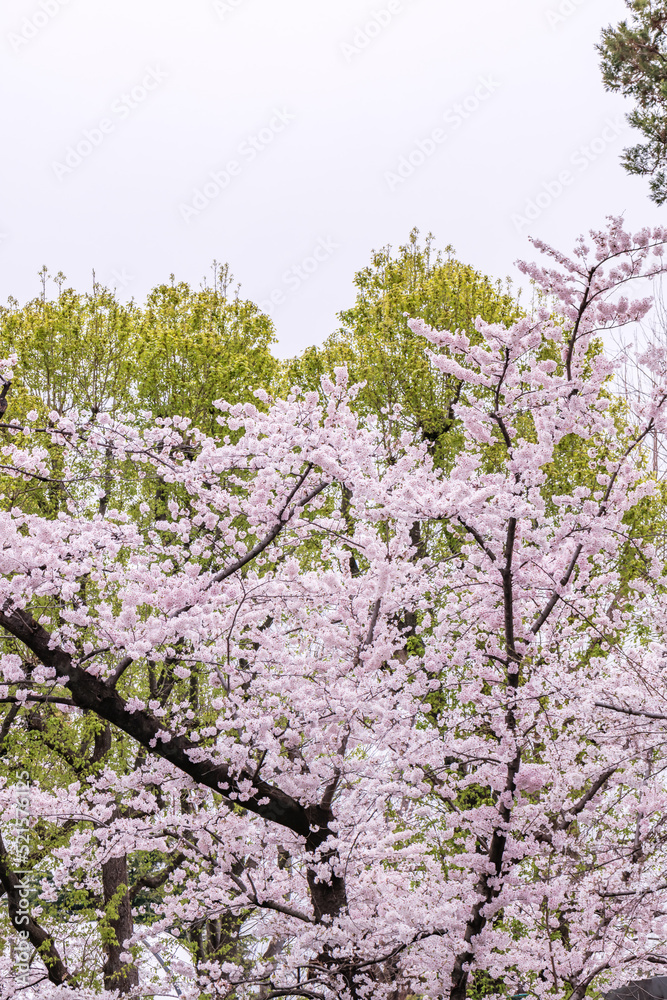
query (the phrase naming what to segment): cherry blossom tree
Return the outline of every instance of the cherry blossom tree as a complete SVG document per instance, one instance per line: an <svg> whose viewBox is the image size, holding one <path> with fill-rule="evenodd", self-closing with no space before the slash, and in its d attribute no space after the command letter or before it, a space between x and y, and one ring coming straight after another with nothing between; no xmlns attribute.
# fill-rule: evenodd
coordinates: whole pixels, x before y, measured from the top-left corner
<svg viewBox="0 0 667 1000"><path fill-rule="evenodd" d="M63 763L60 782L30 764L31 849L24 849L16 826L25 792L7 770L0 793L0 877L10 921L37 953L24 980L8 946L1 960L0 997L89 1000L95 997L274 998L403 1000L508 995L523 982L537 995L580 998L667 962L664 746L667 580L660 536L662 494L647 467L644 442L667 424L667 352L648 345L641 360L651 385L640 411L627 420L613 390L614 364L603 348L605 332L643 319L652 303L624 295L630 280L662 273L667 229L627 234L618 218L567 257L537 242L551 266L520 265L547 297L543 308L509 327L477 321L478 343L462 333L412 325L433 344L432 365L463 384L454 412L461 443L448 467L435 467L425 444L399 425L391 436L355 416L345 368L315 391L232 406L220 401L220 435L212 439L183 418L53 418L50 427L5 416L2 475L34 484L54 478L44 441L62 449L61 510L50 519L5 502L1 514L0 626L3 630L0 747L11 761L33 730ZM100 507L110 454L137 496L129 512ZM156 522L140 488L144 476L168 485L167 517ZM28 915L21 904L20 880L27 859L42 890ZM76 896L90 905L87 922L57 905ZM72 739L81 748L76 781L65 768ZM425 553L418 528L427 522L435 539ZM96 955L105 963L102 980L86 974Z"/></svg>

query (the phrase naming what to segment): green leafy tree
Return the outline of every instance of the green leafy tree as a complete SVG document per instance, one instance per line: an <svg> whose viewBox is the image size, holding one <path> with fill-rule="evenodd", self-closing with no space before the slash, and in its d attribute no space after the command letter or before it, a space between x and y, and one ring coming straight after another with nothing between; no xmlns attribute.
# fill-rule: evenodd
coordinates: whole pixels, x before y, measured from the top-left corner
<svg viewBox="0 0 667 1000"><path fill-rule="evenodd" d="M453 462L463 440L454 410L463 384L459 379L439 372L432 364L428 352L436 350L426 338L412 331L409 320L420 319L435 329L463 330L474 344L481 339L475 325L478 317L489 323L512 324L523 312L510 284L494 280L455 258L452 246L437 250L431 233L423 241L415 227L406 243L396 250L388 245L372 254L370 264L355 275L356 299L351 307L339 313L340 327L319 347L310 347L299 357L286 362L283 377L287 387L295 384L311 390L318 389L322 375L332 376L335 366L346 365L352 383L364 383L354 404L363 415L378 422L387 445L406 431L425 441L436 464L445 467ZM446 526L415 522L412 538L418 552L429 550L447 555L460 548L460 540ZM349 495L342 495L342 509L351 530ZM415 621L405 619L408 642L414 634ZM351 569L355 573L358 556L351 555Z"/></svg>
<svg viewBox="0 0 667 1000"><path fill-rule="evenodd" d="M644 141L626 149L621 160L629 173L648 177L652 200L661 206L667 199L667 4L664 0L625 0L631 16L614 27L610 26L603 31L602 42L598 45L604 84L607 90L621 93L635 102L635 107L628 116L629 123L643 134Z"/></svg>
<svg viewBox="0 0 667 1000"><path fill-rule="evenodd" d="M41 270L42 293L22 306L13 298L0 311L0 346L5 356L15 352L20 362L11 390L10 420L20 425L28 411L35 410L45 422L54 412L61 416L77 412L94 422L102 413L115 414L145 409L162 418L182 416L214 436L218 428L213 401L222 397L233 403L252 400L255 388L270 388L279 364L270 351L275 338L271 320L252 303L228 292L232 279L227 265L215 265L214 286L195 290L183 282L159 285L150 292L144 304L118 302L115 293L93 281L92 291L84 294L63 286L66 278L60 272L54 277L59 291L54 297L47 295L49 277L46 267ZM131 462L121 469L108 465L103 476L100 508L130 509L133 501L152 498L138 495ZM35 491L22 485L11 500L23 507L32 502L42 515L49 509L55 516L67 499L57 485L59 448L50 446L53 483L45 490ZM164 484L156 483L152 496L158 496L161 511L168 494Z"/></svg>
<svg viewBox="0 0 667 1000"><path fill-rule="evenodd" d="M130 401L129 392L133 375L133 331L139 312L133 303L126 305L119 303L113 292L94 283L91 293L80 294L69 288L62 289L64 275L56 275L60 291L55 299L45 298L46 270L41 271L44 293L21 307L14 298L0 312L2 350L14 351L19 356L19 372L11 393L11 409L16 418L21 412L21 404L65 415L76 409L94 414L126 408Z"/></svg>
<svg viewBox="0 0 667 1000"><path fill-rule="evenodd" d="M135 335L134 377L139 405L160 417L186 416L200 429L215 436L218 428L213 402L220 397L231 403L254 401L253 391L258 388L270 388L280 365L271 353L271 345L276 342L272 321L252 302L228 294L232 278L227 265L215 266L214 285L195 291L185 282L163 284L153 289L140 313Z"/></svg>
<svg viewBox="0 0 667 1000"><path fill-rule="evenodd" d="M119 303L114 293L94 282L91 292L81 294L70 288L63 288L64 274L57 274L58 296L47 297L47 270L41 270L42 294L22 306L13 298L0 312L0 347L4 354L16 353L19 362L9 395L9 423L22 425L28 411L36 411L42 423L49 423L54 413L59 416L79 414L94 421L99 414L121 412L130 408L133 378L134 332L138 317L136 305ZM13 501L25 509L37 509L42 515L50 512L54 517L68 499L58 484L60 447L49 444L51 481L45 490L25 486L10 494ZM110 488L112 480L109 469L106 485Z"/></svg>
<svg viewBox="0 0 667 1000"><path fill-rule="evenodd" d="M352 307L338 314L342 325L320 348L308 348L302 356L287 363L286 370L289 381L310 388L318 387L321 374L330 373L336 365L347 364L352 382L366 382L356 401L360 411L379 420L386 434L394 423L389 417L397 404L402 410L404 426L426 438L437 460L444 461L450 446L445 443L455 424L453 409L460 391L460 381L434 370L426 351L434 346L410 328L408 321L417 317L436 329L462 329L474 340L479 339L474 323L479 316L489 323L511 323L522 314L512 289L455 259L451 245L441 251L434 249L430 233L422 244L417 229L412 230L408 242L395 252L390 245L372 254L371 263L355 275L356 301Z"/></svg>

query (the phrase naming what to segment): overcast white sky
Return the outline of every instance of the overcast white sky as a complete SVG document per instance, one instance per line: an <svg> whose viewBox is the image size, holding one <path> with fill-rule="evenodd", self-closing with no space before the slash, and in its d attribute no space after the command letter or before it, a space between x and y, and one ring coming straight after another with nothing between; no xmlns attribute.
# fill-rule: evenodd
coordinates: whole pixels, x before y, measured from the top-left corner
<svg viewBox="0 0 667 1000"><path fill-rule="evenodd" d="M140 297L171 273L198 286L214 258L229 262L244 295L270 307L284 357L320 341L336 327L336 312L352 304L354 272L365 265L373 248L404 242L413 226L435 233L438 245L453 244L459 258L497 278L513 274L516 257L535 256L526 235L538 235L568 250L579 231L602 225L607 214L625 213L632 226L665 222L665 212L648 201L646 181L625 175L618 157L634 136L624 123L625 101L602 90L595 46L602 28L627 12L621 0L295 0L5 0L0 9L1 78L4 95L3 202L0 211L0 300L31 298L39 289L37 271L43 263L81 291L90 288L92 267L100 282L117 286L123 298Z"/></svg>

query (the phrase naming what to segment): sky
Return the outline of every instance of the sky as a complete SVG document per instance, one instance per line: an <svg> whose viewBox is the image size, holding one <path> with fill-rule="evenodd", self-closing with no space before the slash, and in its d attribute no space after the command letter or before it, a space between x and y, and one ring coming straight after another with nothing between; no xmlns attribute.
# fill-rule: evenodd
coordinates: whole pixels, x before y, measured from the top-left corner
<svg viewBox="0 0 667 1000"><path fill-rule="evenodd" d="M0 302L30 299L40 291L38 271L44 264L81 292L90 290L93 278L138 301L172 274L196 287L212 277L212 261L228 262L244 297L256 301L273 317L282 358L322 342L337 326L336 313L354 303L354 274L369 262L372 249L405 243L413 226L434 234L437 247L453 246L458 258L495 278L520 280L513 262L537 256L527 237L536 236L568 251L581 231L602 227L608 214L624 214L631 228L664 223L667 210L650 202L646 180L625 174L618 157L637 138L624 120L630 104L603 89L595 46L603 28L627 13L621 0L336 0L3 0L0 10L0 84L4 93L3 196L0 208Z"/></svg>

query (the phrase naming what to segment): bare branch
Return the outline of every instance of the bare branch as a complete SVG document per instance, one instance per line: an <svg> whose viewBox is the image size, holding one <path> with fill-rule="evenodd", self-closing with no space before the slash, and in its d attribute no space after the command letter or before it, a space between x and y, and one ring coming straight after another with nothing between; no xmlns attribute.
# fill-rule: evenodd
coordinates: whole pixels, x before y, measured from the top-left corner
<svg viewBox="0 0 667 1000"><path fill-rule="evenodd" d="M496 562L496 555L488 548L481 535L476 530L476 529L464 522L460 516L456 518L466 531L472 535L475 540L492 562Z"/></svg>
<svg viewBox="0 0 667 1000"><path fill-rule="evenodd" d="M629 708L601 702L594 702L595 706L605 709L632 716L642 717L667 721L667 715L648 711Z"/></svg>
<svg viewBox="0 0 667 1000"><path fill-rule="evenodd" d="M595 780L591 786L576 803L564 810L567 814L578 815L593 798L611 776L619 769L616 765L606 770Z"/></svg>

